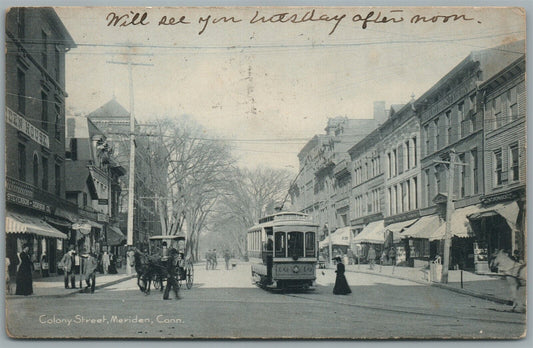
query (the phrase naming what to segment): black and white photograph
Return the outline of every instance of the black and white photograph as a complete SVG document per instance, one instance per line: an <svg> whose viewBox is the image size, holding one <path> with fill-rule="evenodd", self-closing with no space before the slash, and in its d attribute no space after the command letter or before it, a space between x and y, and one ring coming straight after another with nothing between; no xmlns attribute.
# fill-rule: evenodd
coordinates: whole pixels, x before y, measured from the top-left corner
<svg viewBox="0 0 533 348"><path fill-rule="evenodd" d="M12 339L343 339L517 340L526 338L527 326L527 165L526 10L519 7L342 7L338 6L194 7L58 7L11 7L5 13L5 123L5 333Z"/></svg>

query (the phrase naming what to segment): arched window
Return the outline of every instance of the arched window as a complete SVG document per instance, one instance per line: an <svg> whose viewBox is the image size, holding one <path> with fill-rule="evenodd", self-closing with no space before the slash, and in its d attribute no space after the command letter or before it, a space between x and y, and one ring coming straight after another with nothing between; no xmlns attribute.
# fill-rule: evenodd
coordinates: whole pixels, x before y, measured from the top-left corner
<svg viewBox="0 0 533 348"><path fill-rule="evenodd" d="M33 182L34 186L39 186L39 163L37 154L34 154L33 157Z"/></svg>

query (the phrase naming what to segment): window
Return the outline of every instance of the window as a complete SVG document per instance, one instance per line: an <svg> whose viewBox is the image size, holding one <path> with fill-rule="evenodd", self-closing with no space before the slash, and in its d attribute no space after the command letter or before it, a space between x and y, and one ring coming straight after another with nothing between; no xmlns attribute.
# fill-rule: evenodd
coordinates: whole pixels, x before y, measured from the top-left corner
<svg viewBox="0 0 533 348"><path fill-rule="evenodd" d="M430 182L430 171L431 170L427 169L425 171L425 183L426 187L425 191L426 197L426 206L428 207L430 206L431 198L431 192L430 187L431 189Z"/></svg>
<svg viewBox="0 0 533 348"><path fill-rule="evenodd" d="M285 232L279 232L275 233L275 239L274 243L275 251L274 256L277 257L286 257L285 253L286 249L286 242L285 240L286 236Z"/></svg>
<svg viewBox="0 0 533 348"><path fill-rule="evenodd" d="M402 189L403 197L403 209L404 211L408 211L411 209L410 204L410 188L409 181L407 181L403 183L403 191Z"/></svg>
<svg viewBox="0 0 533 348"><path fill-rule="evenodd" d="M59 165L57 164L55 164L55 193L57 196L61 196L61 169Z"/></svg>
<svg viewBox="0 0 533 348"><path fill-rule="evenodd" d="M48 52L47 54L48 46L48 36L44 30L41 33L42 42L42 46L41 59L43 67L46 68L48 67Z"/></svg>
<svg viewBox="0 0 533 348"><path fill-rule="evenodd" d="M37 154L34 154L33 159L32 174L33 172L33 182L34 186L38 187L39 185L39 165L38 158Z"/></svg>
<svg viewBox="0 0 533 348"><path fill-rule="evenodd" d="M409 140L405 142L405 151L404 168L406 171L411 167L410 163L411 159L411 153L410 155L411 149L410 142Z"/></svg>
<svg viewBox="0 0 533 348"><path fill-rule="evenodd" d="M54 51L54 66L55 78L57 82L60 82L60 65L61 67L60 60L60 51L58 47L56 47Z"/></svg>
<svg viewBox="0 0 533 348"><path fill-rule="evenodd" d="M18 172L19 180L24 181L26 180L26 152L25 145L19 143L18 146Z"/></svg>
<svg viewBox="0 0 533 348"><path fill-rule="evenodd" d="M306 232L305 235L305 256L308 257L314 257L315 255L315 233L313 232Z"/></svg>
<svg viewBox="0 0 533 348"><path fill-rule="evenodd" d="M465 121L464 120L464 101L463 101L458 104L458 116L459 122Z"/></svg>
<svg viewBox="0 0 533 348"><path fill-rule="evenodd" d="M42 189L46 191L47 191L49 187L48 176L48 160L46 157L42 157L42 168L43 172L42 177Z"/></svg>
<svg viewBox="0 0 533 348"><path fill-rule="evenodd" d="M391 178L392 176L392 164L391 153L389 153L391 152L387 153L388 163L388 177Z"/></svg>
<svg viewBox="0 0 533 348"><path fill-rule="evenodd" d="M393 151L392 160L393 164L392 162L393 167L392 171L392 175L395 176L397 175L397 151L395 148Z"/></svg>
<svg viewBox="0 0 533 348"><path fill-rule="evenodd" d="M451 112L450 110L445 113L446 131L446 145L448 145L452 143L452 127L451 116Z"/></svg>
<svg viewBox="0 0 533 348"><path fill-rule="evenodd" d="M417 177L414 177L412 180L412 187L411 191L412 195L412 209L418 209L418 196L417 181Z"/></svg>
<svg viewBox="0 0 533 348"><path fill-rule="evenodd" d="M510 145L509 152L510 176L510 180L513 181L518 181L519 179L519 152L518 145L517 143Z"/></svg>
<svg viewBox="0 0 533 348"><path fill-rule="evenodd" d="M19 8L18 11L17 26L18 38L22 40L25 36L25 21L24 8Z"/></svg>
<svg viewBox="0 0 533 348"><path fill-rule="evenodd" d="M41 116L42 128L43 130L48 131L48 105L47 94L43 92L41 92Z"/></svg>
<svg viewBox="0 0 533 348"><path fill-rule="evenodd" d="M439 118L438 118L434 120L434 126L435 142L434 151L438 150L440 147L440 142L439 135L440 137L439 126Z"/></svg>
<svg viewBox="0 0 533 348"><path fill-rule="evenodd" d="M427 156L429 154L430 150L429 146L430 142L429 133L429 126L427 123L423 128L423 133L425 144L424 150L424 154Z"/></svg>
<svg viewBox="0 0 533 348"><path fill-rule="evenodd" d="M465 197L466 176L465 173L466 173L466 169L464 165L459 165L459 179L460 185L459 190L459 194L461 198ZM465 163L465 155L461 153L458 157L460 163Z"/></svg>
<svg viewBox="0 0 533 348"><path fill-rule="evenodd" d="M472 177L472 190L473 194L477 194L479 189L478 184L478 177L479 173L478 162L478 156L477 149L473 149L472 151L471 149L471 159Z"/></svg>
<svg viewBox="0 0 533 348"><path fill-rule="evenodd" d="M299 257L303 257L304 256L304 252L303 233L301 232L289 232L287 235L287 241L288 257L292 257L294 258Z"/></svg>
<svg viewBox="0 0 533 348"><path fill-rule="evenodd" d="M476 96L477 95L473 94L469 96L469 110L473 110L472 111L474 114L476 111Z"/></svg>
<svg viewBox="0 0 533 348"><path fill-rule="evenodd" d="M402 204L403 202L402 185L400 184L396 186L397 188L397 196L396 194L397 199L396 206L397 204L396 211L397 213L401 213L403 211Z"/></svg>
<svg viewBox="0 0 533 348"><path fill-rule="evenodd" d="M369 196L369 193L366 193L365 195L365 199L367 211L367 213L372 213L372 204L371 200Z"/></svg>
<svg viewBox="0 0 533 348"><path fill-rule="evenodd" d="M388 190L387 194L387 198L389 203L389 215L392 215L392 203L393 205L392 194L391 187L389 187Z"/></svg>
<svg viewBox="0 0 533 348"><path fill-rule="evenodd" d="M412 138L412 168L416 167L417 165L417 138L416 136Z"/></svg>
<svg viewBox="0 0 533 348"><path fill-rule="evenodd" d="M513 87L507 92L507 96L508 116L509 121L513 121L517 119L518 117L518 112L517 91L517 87Z"/></svg>
<svg viewBox="0 0 533 348"><path fill-rule="evenodd" d="M404 146L405 145L401 144L398 146L397 155L397 160L398 174L399 174L403 173L404 169L404 165L405 155Z"/></svg>
<svg viewBox="0 0 533 348"><path fill-rule="evenodd" d="M83 192L83 207L86 207L88 203L88 196L86 192Z"/></svg>
<svg viewBox="0 0 533 348"><path fill-rule="evenodd" d="M55 104L55 124L54 122L55 131L54 129L55 134L55 138L58 140L60 140L61 136L61 108L59 104Z"/></svg>
<svg viewBox="0 0 533 348"><path fill-rule="evenodd" d="M17 70L17 88L18 108L18 112L23 115L25 115L26 100L25 95L26 91L25 90L25 74L22 70L18 69Z"/></svg>
<svg viewBox="0 0 533 348"><path fill-rule="evenodd" d="M392 204L391 215L392 215L396 214L396 210L397 192L397 187L395 186L394 185L392 189L392 193L391 206Z"/></svg>
<svg viewBox="0 0 533 348"><path fill-rule="evenodd" d="M500 97L497 97L492 100L492 112L496 123L496 127L498 128L502 126L504 124L504 120L502 116L501 109L501 102Z"/></svg>
<svg viewBox="0 0 533 348"><path fill-rule="evenodd" d="M494 160L493 167L494 165L494 183L497 187L498 186L502 184L502 169L503 171L502 164L502 153L501 149L495 151L493 156Z"/></svg>

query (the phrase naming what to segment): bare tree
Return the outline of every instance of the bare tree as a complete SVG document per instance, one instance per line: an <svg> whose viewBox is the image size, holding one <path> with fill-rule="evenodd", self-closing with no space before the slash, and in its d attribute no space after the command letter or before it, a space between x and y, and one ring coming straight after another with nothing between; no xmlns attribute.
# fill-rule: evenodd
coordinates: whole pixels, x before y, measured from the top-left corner
<svg viewBox="0 0 533 348"><path fill-rule="evenodd" d="M235 169L235 173L227 183L228 188L225 198L218 202L215 214L211 222L216 228L209 228L216 233L221 233L232 241L236 251L242 256L246 256L246 230L258 222L259 218L267 214L274 212L274 208L282 203L289 188L291 177L291 173L285 170L278 170L270 168L259 167L253 170L247 169Z"/></svg>

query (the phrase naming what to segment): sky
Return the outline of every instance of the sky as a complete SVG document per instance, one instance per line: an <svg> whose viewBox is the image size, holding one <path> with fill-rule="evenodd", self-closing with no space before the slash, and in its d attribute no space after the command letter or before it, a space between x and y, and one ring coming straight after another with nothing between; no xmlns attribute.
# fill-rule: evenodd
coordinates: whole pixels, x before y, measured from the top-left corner
<svg viewBox="0 0 533 348"><path fill-rule="evenodd" d="M403 104L425 92L472 51L493 47L508 42L525 38L525 15L517 9L507 8L338 8L316 8L311 21L300 22L307 11L309 20L311 8L56 8L57 12L78 46L67 53L66 65L67 113L89 113L114 97L129 110L128 66L109 63L130 61L136 64L132 69L135 117L142 123L161 117L191 116L206 128L207 134L229 140L240 165L250 167L261 165L297 171L299 151L312 136L324 132L328 118L339 116L354 118L372 118L373 101L382 100L389 104ZM109 12L131 15L128 11L146 13L146 18L138 25L108 26ZM439 15L447 16L463 14L469 20L445 21L442 16L429 23L410 23L414 15L422 15L428 18ZM272 15L287 12L297 23L271 23L281 18ZM164 16L167 24L172 16L189 24L157 25ZM250 23L257 18L273 19L269 22ZM385 16L390 20L386 23L379 23ZM365 27L362 19L369 17Z"/></svg>

